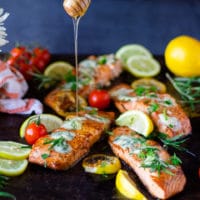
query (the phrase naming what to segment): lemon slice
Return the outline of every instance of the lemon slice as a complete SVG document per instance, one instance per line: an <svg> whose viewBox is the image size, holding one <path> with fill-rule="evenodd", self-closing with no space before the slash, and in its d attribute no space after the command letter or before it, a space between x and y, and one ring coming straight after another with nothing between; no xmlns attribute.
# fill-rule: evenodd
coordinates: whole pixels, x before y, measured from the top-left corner
<svg viewBox="0 0 200 200"><path fill-rule="evenodd" d="M28 165L28 161L26 159L22 160L12 160L0 158L0 174L7 176L17 176L23 173L26 169Z"/></svg>
<svg viewBox="0 0 200 200"><path fill-rule="evenodd" d="M58 61L54 62L47 66L44 72L44 75L49 77L59 79L57 80L62 80L67 73L73 69L73 67L70 63L63 61Z"/></svg>
<svg viewBox="0 0 200 200"><path fill-rule="evenodd" d="M113 174L117 172L121 167L121 165L120 161L117 157L113 156L109 156L104 154L96 154L85 158L83 161L82 165L86 172L98 174Z"/></svg>
<svg viewBox="0 0 200 200"><path fill-rule="evenodd" d="M137 200L147 200L147 199L138 189L134 181L133 181L125 170L119 170L117 174L115 182L116 186L116 187L121 194L130 199Z"/></svg>
<svg viewBox="0 0 200 200"><path fill-rule="evenodd" d="M131 56L127 61L127 63L126 70L132 74L133 75L137 77L151 77L155 76L160 72L161 68L160 63L156 60L152 58L143 56Z"/></svg>
<svg viewBox="0 0 200 200"><path fill-rule="evenodd" d="M143 112L138 110L131 110L123 113L115 120L116 124L120 126L127 126L131 129L142 135L146 137L153 131L154 127L153 123L149 116Z"/></svg>
<svg viewBox="0 0 200 200"><path fill-rule="evenodd" d="M17 160L21 160L27 158L29 156L30 150L29 148L22 148L27 146L26 145L19 143L11 141L0 141L0 158L10 159Z"/></svg>
<svg viewBox="0 0 200 200"><path fill-rule="evenodd" d="M55 115L51 114L41 114L39 115L35 115L31 116L24 121L21 126L20 129L19 134L20 132L20 137L23 138L24 136L27 125L32 122L37 121L40 116L40 123L44 124L48 132L50 132L55 129L60 127L62 125L63 121L61 118Z"/></svg>
<svg viewBox="0 0 200 200"><path fill-rule="evenodd" d="M152 55L150 51L148 49L141 45L137 44L131 44L123 46L116 52L116 58L120 59L125 66L127 65L127 60L132 56L136 56L134 55L139 56L137 55L141 56L152 57Z"/></svg>
<svg viewBox="0 0 200 200"><path fill-rule="evenodd" d="M162 93L165 93L167 89L166 88L165 84L153 78L142 78L137 80L136 80L131 83L131 87L134 89L137 89L139 87L144 87L145 89L149 89L151 93L152 92L154 91L151 91L155 89L154 93L155 92Z"/></svg>

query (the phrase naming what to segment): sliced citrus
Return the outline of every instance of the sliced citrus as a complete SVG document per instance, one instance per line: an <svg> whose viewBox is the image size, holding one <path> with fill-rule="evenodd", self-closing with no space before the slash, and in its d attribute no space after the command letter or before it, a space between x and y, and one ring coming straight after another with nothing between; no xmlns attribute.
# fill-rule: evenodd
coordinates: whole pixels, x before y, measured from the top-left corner
<svg viewBox="0 0 200 200"><path fill-rule="evenodd" d="M110 156L103 154L96 154L85 158L83 161L82 165L86 172L98 174L113 174L117 172L121 167L121 164L118 158L114 156Z"/></svg>
<svg viewBox="0 0 200 200"><path fill-rule="evenodd" d="M70 63L63 61L57 61L55 62L54 62L47 66L44 72L44 75L49 77L58 79L62 80L67 73L73 69L73 67Z"/></svg>
<svg viewBox="0 0 200 200"><path fill-rule="evenodd" d="M133 181L125 170L119 170L117 174L115 182L116 186L116 187L121 194L130 199L137 200L147 200L147 199L138 189L134 181Z"/></svg>
<svg viewBox="0 0 200 200"><path fill-rule="evenodd" d="M29 123L39 120L37 119L40 118L40 123L44 124L47 129L48 132L50 132L55 129L60 127L62 125L63 121L61 118L55 115L51 114L41 114L39 115L35 115L31 116L25 120L22 124L20 128L20 137L23 138L25 133L26 128Z"/></svg>
<svg viewBox="0 0 200 200"><path fill-rule="evenodd" d="M146 137L153 131L154 127L153 123L149 116L145 113L141 111L137 110L130 110L121 114L115 121L117 125L122 126L127 126L138 133Z"/></svg>
<svg viewBox="0 0 200 200"><path fill-rule="evenodd" d="M125 45L120 48L116 53L116 58L120 59L125 66L127 65L127 60L132 56L136 56L134 55L139 56L137 55L141 56L152 57L152 55L150 51L148 49L141 45L137 44L128 44L130 45Z"/></svg>
<svg viewBox="0 0 200 200"><path fill-rule="evenodd" d="M23 173L26 169L28 165L28 161L26 159L22 160L12 160L0 158L0 174L7 176L17 176Z"/></svg>
<svg viewBox="0 0 200 200"><path fill-rule="evenodd" d="M136 80L131 83L131 87L134 89L135 89L139 87L144 87L145 89L149 89L151 93L152 92L164 93L166 92L166 88L165 84L153 78L142 78L137 80Z"/></svg>
<svg viewBox="0 0 200 200"><path fill-rule="evenodd" d="M27 145L26 145L19 143L11 141L0 141L0 158L11 159L16 160L20 160L24 159L28 157L30 152L30 148L26 148Z"/></svg>
<svg viewBox="0 0 200 200"><path fill-rule="evenodd" d="M161 68L160 63L156 60L152 58L143 56L131 56L127 61L127 63L126 70L132 74L133 75L137 77L151 77L155 76L160 72Z"/></svg>

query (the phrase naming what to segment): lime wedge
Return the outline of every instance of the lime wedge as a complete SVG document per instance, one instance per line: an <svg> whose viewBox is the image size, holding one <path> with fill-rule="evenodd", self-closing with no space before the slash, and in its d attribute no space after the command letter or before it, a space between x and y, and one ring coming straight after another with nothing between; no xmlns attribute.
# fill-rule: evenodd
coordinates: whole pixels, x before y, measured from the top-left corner
<svg viewBox="0 0 200 200"><path fill-rule="evenodd" d="M0 158L0 174L7 176L17 176L23 173L26 169L28 165L28 161L26 159L22 160L11 160Z"/></svg>
<svg viewBox="0 0 200 200"><path fill-rule="evenodd" d="M148 49L141 45L137 44L131 44L123 46L116 52L116 58L120 59L125 66L127 65L127 60L132 56L139 56L152 57L152 55L150 51Z"/></svg>
<svg viewBox="0 0 200 200"><path fill-rule="evenodd" d="M44 75L49 77L59 79L57 80L62 80L67 73L73 69L73 67L70 63L63 61L58 61L54 62L47 66L44 72Z"/></svg>
<svg viewBox="0 0 200 200"><path fill-rule="evenodd" d="M160 73L161 68L160 63L156 60L152 58L143 56L132 56L128 59L127 63L126 70L132 74L133 75L137 77L151 77L155 76Z"/></svg>
<svg viewBox="0 0 200 200"><path fill-rule="evenodd" d="M141 111L137 110L130 110L121 114L115 121L118 126L127 126L131 129L142 135L146 137L153 131L154 126L152 121L148 115Z"/></svg>
<svg viewBox="0 0 200 200"><path fill-rule="evenodd" d="M116 177L115 184L118 191L127 198L137 200L147 200L145 196L139 191L135 183L130 177L127 172L128 171L123 170L119 170Z"/></svg>
<svg viewBox="0 0 200 200"><path fill-rule="evenodd" d="M113 156L109 156L104 154L96 154L89 156L84 159L82 165L86 172L98 174L113 174L117 172L121 167L121 165L120 161L117 157Z"/></svg>
<svg viewBox="0 0 200 200"><path fill-rule="evenodd" d="M40 116L40 123L42 123L46 127L48 132L50 132L57 128L58 128L62 125L63 121L61 118L55 115L51 114L41 114L39 115L35 115L31 116L24 121L21 126L20 129L19 134L20 132L20 137L23 138L24 136L27 125L32 122L37 121Z"/></svg>
<svg viewBox="0 0 200 200"><path fill-rule="evenodd" d="M20 160L24 159L28 157L31 149L29 148L22 148L27 146L26 145L19 143L11 141L0 141L0 158L10 159L15 160Z"/></svg>

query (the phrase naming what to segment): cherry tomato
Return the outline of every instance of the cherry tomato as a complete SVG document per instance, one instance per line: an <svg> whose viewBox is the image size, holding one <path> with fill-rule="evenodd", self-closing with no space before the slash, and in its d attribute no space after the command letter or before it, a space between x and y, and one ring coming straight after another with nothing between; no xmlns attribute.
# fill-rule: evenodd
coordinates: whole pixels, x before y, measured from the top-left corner
<svg viewBox="0 0 200 200"><path fill-rule="evenodd" d="M38 124L34 122L33 122L29 124L26 129L25 134L25 139L27 143L31 145L35 143L37 139L43 136L47 135L47 131L46 127L42 124Z"/></svg>
<svg viewBox="0 0 200 200"><path fill-rule="evenodd" d="M19 57L20 56L26 51L25 47L21 46L17 47L15 47L10 51L10 55L15 58Z"/></svg>
<svg viewBox="0 0 200 200"><path fill-rule="evenodd" d="M93 90L89 95L88 100L89 104L91 107L95 107L99 109L99 110L103 110L107 108L110 104L110 96L108 92L109 91L104 90L100 90L96 89L97 90Z"/></svg>

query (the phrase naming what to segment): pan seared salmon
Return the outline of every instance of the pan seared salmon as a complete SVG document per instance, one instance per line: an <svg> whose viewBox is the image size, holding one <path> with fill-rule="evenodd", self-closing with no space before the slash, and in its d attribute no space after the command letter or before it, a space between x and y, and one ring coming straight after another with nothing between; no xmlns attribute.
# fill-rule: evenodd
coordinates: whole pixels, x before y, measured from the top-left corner
<svg viewBox="0 0 200 200"><path fill-rule="evenodd" d="M115 155L125 161L135 172L139 177L141 181L152 195L153 196L160 199L167 199L183 190L186 183L186 178L178 162L175 162L174 156L170 156L158 143L152 140L147 140L137 134L127 127L119 127L114 129L112 133L113 133L109 138L109 143Z"/></svg>
<svg viewBox="0 0 200 200"><path fill-rule="evenodd" d="M80 107L84 107L85 105L83 98L87 98L90 92L95 89L100 87L109 86L112 80L119 76L122 71L122 65L120 61L115 59L114 55L106 55L97 57L95 56L91 56L79 63L79 71L78 69L79 77L78 90L80 102ZM74 76L71 83L70 81L62 84L47 95L44 100L45 104L52 108L58 114L65 117L68 111L74 111L75 105L75 96L74 87L75 85L74 80Z"/></svg>
<svg viewBox="0 0 200 200"><path fill-rule="evenodd" d="M158 131L167 134L169 138L174 136L181 135L185 136L191 133L192 129L191 126L190 121L186 114L180 106L172 96L168 94L161 94L152 92L140 95L140 91L135 91L131 89L129 85L124 84L120 84L111 89L110 93L114 101L116 106L120 112L124 112L128 110L140 110L148 114L151 118L158 129Z"/></svg>
<svg viewBox="0 0 200 200"><path fill-rule="evenodd" d="M107 130L114 119L114 113L110 112L105 113L101 112L97 115L98 114L81 113L77 116L76 114L71 114L64 122L61 127L52 132L51 134L38 139L32 147L29 157L29 162L33 163L47 167L56 170L65 170L71 167L75 164L84 156L88 153L93 144L99 140L105 130Z"/></svg>

